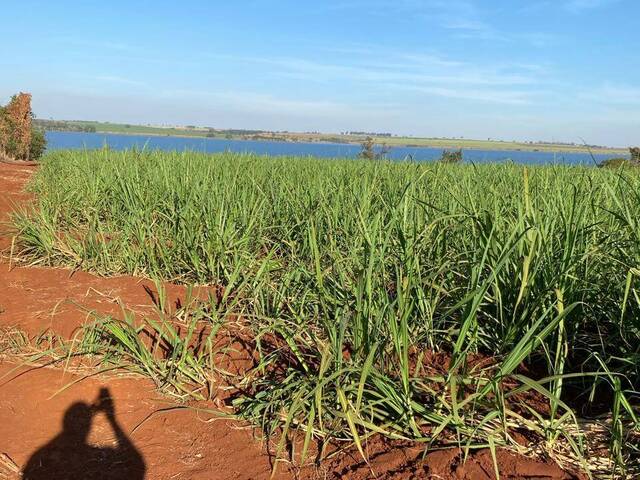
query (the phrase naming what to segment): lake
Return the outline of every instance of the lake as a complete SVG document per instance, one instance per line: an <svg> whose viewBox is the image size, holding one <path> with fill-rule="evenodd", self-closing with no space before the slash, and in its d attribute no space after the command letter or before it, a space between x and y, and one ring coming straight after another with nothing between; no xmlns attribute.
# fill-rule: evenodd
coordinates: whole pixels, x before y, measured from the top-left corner
<svg viewBox="0 0 640 480"><path fill-rule="evenodd" d="M361 150L359 145L327 143L315 143L213 139L207 138L190 138L171 136L152 136L50 131L46 133L48 144L47 150L66 149L91 149L100 148L106 144L111 148L118 150L136 147L154 150L177 151L189 150L212 153L228 151L271 155L310 156L328 158L355 158ZM574 165L582 164L593 165L593 160L588 153L565 153L493 150L464 150L464 160L479 163L510 161L525 164L543 164L558 163ZM441 157L443 150L439 148L415 147L393 147L387 157L394 160L412 159L416 161L432 161ZM609 154L594 156L597 162L614 156Z"/></svg>

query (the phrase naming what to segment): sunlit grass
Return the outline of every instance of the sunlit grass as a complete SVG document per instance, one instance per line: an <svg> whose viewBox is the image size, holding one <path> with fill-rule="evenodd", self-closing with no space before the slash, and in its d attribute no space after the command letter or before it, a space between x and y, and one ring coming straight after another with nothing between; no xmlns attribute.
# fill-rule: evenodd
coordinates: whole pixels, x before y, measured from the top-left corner
<svg viewBox="0 0 640 480"><path fill-rule="evenodd" d="M242 318L252 330L260 365L238 381L244 393L234 401L237 413L280 435L280 455L292 430L304 432L303 458L312 441L348 441L360 448L372 433L424 443L527 450L514 440L514 432L527 431L539 440L526 453L540 448L560 461L582 462L596 468L584 421L608 425L606 439L618 472L637 467L637 452L631 448L637 439L640 378L640 178L631 171L553 166L528 169L512 164L475 166L260 157L227 153L218 154L101 151L49 153L32 186L38 195L34 209L14 217L19 231L16 254L28 261L86 269L105 275L127 273L177 282L222 285L225 293L207 308L212 319ZM111 322L100 330L158 383L171 372L176 391L205 377L211 355L191 357L188 340L157 324L178 356L159 366L131 325ZM447 359L444 369L428 363L435 353Z"/></svg>

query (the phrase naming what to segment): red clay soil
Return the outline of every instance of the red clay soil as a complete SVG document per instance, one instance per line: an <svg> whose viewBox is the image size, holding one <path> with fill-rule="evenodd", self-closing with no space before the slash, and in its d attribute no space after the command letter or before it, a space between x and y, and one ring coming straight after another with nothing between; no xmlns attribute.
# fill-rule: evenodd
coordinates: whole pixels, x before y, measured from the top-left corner
<svg viewBox="0 0 640 480"><path fill-rule="evenodd" d="M82 379L59 369L17 367L15 361L0 358L0 479L18 479L24 469L26 479L88 478L95 479L268 479L273 469L264 445L250 428L191 408L181 408L159 394L145 379L97 376ZM0 329L17 328L34 337L46 330L67 337L88 320L87 308L105 314L120 315L119 299L129 309L141 314L153 312L152 283L133 277L100 278L87 273L53 268L28 267L10 268L6 257L0 260ZM411 446L374 441L368 445L369 463L364 462L357 454L345 454L316 468L292 473L286 465L279 467L275 478L386 479L431 479L486 480L495 478L492 459L488 451L473 452L465 463L456 450L432 451L423 459L421 450ZM31 197L22 190L36 167L0 163L0 222L7 221L13 208ZM497 452L501 478L563 480L574 478L554 465L518 457L507 452ZM185 288L168 285L167 292L172 305L184 300ZM12 242L0 225L0 250L7 251Z"/></svg>
<svg viewBox="0 0 640 480"><path fill-rule="evenodd" d="M492 480L496 478L494 464L490 451L486 449L470 453L464 462L464 452L457 449L435 450L424 456L424 450L414 446L404 446L400 443L373 441L368 447L368 463L363 461L357 452L343 457L331 463L329 479L347 478L351 480L363 480L373 478L384 480L416 480L420 479L445 480ZM554 464L529 459L504 451L497 451L497 457L501 479L514 480L524 479L533 480L568 480L580 478L564 472Z"/></svg>
<svg viewBox="0 0 640 480"><path fill-rule="evenodd" d="M139 478L141 457L146 479L268 479L272 470L271 459L250 428L188 409L161 411L176 406L156 392L152 384L142 379L95 377L85 379L56 394L61 389L80 378L53 368L27 369L7 360L0 360L0 478L20 478L19 471L28 467L28 478L38 479L73 478L114 479ZM87 308L104 314L121 315L118 299L131 310L147 314L154 310L152 282L132 277L100 278L90 274L62 269L31 267L10 268L6 258L0 261L0 328L18 328L32 337L46 331L68 337L89 318ZM35 168L0 163L0 222L8 221L11 210L30 197L22 191ZM104 412L92 412L89 428L82 424L89 405L94 403L103 387L109 388L115 411L115 420L128 439L128 448L118 449L116 435ZM168 285L167 298L172 305L185 300L186 288ZM0 249L8 250L12 239L0 235ZM78 425L62 428L66 412ZM78 438L78 431L84 429L88 435L86 441ZM62 473L52 466L51 458L58 459L57 466L65 469ZM281 467L278 477L290 477Z"/></svg>
<svg viewBox="0 0 640 480"><path fill-rule="evenodd" d="M271 465L260 444L252 435L252 431L226 420L188 409L162 411L174 406L155 392L154 386L147 381L129 378L88 378L57 394L55 393L78 378L56 369L43 368L29 371L26 367L12 372L13 364L0 364L0 437L0 454L4 454L21 469L29 465L27 478L38 479L78 478L105 479L250 479L268 479L271 472ZM123 446L103 411L91 412L87 419L77 412L79 402L89 405L96 403L100 390L107 387L115 409L115 420L126 436ZM75 415L75 425L63 425L64 416ZM0 479L3 472L0 460Z"/></svg>

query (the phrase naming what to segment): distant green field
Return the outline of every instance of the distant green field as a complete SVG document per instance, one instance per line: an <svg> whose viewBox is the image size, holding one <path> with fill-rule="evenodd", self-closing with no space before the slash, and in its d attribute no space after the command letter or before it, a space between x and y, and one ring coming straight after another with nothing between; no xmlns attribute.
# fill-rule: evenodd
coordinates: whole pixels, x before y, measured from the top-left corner
<svg viewBox="0 0 640 480"><path fill-rule="evenodd" d="M605 147L589 147L578 145L530 143L498 141L492 140L452 139L436 139L401 137L386 138L376 138L377 143L386 143L391 146L398 145L410 145L436 147L456 149L457 148L468 149L491 150L511 150L534 151L557 152L584 152L590 150L599 153L628 153L626 149L621 149Z"/></svg>
<svg viewBox="0 0 640 480"><path fill-rule="evenodd" d="M74 131L92 131L105 133L140 135L177 136L218 138L251 140L302 142L322 142L359 144L365 140L366 135L351 135L312 133L274 132L251 130L224 130L192 126L174 127L151 126L89 121L68 121L36 120L36 123L44 129ZM393 147L410 146L452 149L541 151L562 153L591 151L598 154L625 155L629 152L625 149L606 147L548 143L511 142L490 140L428 138L406 137L374 137L375 142Z"/></svg>
<svg viewBox="0 0 640 480"><path fill-rule="evenodd" d="M457 139L435 138L398 137L371 137L379 144L386 144L390 146L407 146L428 147L452 149L505 150L539 151L552 152L586 152L591 151L601 154L627 154L628 150L624 149L606 147L563 144L512 142L493 140ZM301 140L319 141L335 139L336 135L318 134L285 134ZM342 135L336 137L340 140L349 143L359 143L365 140L365 136ZM275 134L275 136L282 136L282 134Z"/></svg>

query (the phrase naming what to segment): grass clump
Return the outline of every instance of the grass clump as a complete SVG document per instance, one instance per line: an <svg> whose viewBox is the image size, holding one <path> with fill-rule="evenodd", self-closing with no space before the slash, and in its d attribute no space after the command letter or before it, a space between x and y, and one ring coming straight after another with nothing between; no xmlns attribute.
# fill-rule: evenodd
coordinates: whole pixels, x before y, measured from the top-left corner
<svg viewBox="0 0 640 480"><path fill-rule="evenodd" d="M636 470L640 377L640 179L631 172L579 167L547 166L428 164L262 157L229 153L215 154L99 151L49 153L31 186L38 195L34 209L17 215L19 257L29 261L88 269L105 275L129 273L178 282L221 285L232 304L224 315L244 319L252 331L259 364L240 383L242 393L234 401L238 413L281 435L280 454L292 430L304 433L303 458L311 442L348 441L363 451L363 440L375 434L433 445L461 445L471 448L504 446L528 453L539 451L587 470L622 475ZM135 345L127 332L112 331L117 343ZM533 441L525 448L514 441L517 432L526 432ZM594 424L604 432L597 447L590 441ZM599 467L593 465L604 440L607 453Z"/></svg>

